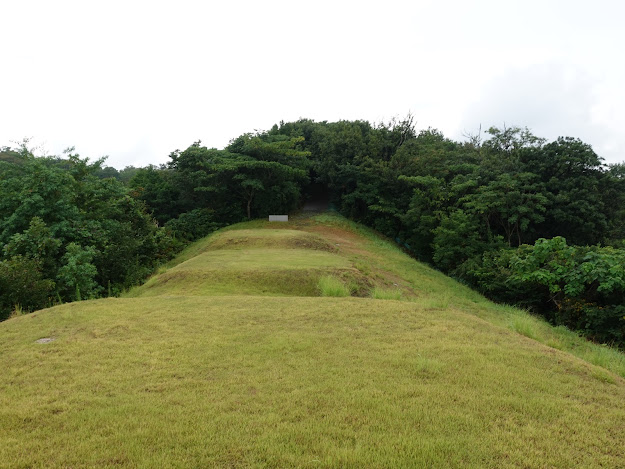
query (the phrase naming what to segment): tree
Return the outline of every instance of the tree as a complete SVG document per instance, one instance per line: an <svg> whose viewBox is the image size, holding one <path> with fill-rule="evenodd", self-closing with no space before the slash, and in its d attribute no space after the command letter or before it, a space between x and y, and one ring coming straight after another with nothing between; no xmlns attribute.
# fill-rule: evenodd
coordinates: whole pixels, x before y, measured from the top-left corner
<svg viewBox="0 0 625 469"><path fill-rule="evenodd" d="M168 221L179 216L182 211L179 203L180 195L180 190L175 184L172 170L158 169L151 165L147 167L139 169L130 181L129 186L133 190L132 195L136 198L144 202L156 220L162 225Z"/></svg>
<svg viewBox="0 0 625 469"><path fill-rule="evenodd" d="M451 272L457 268L468 259L482 254L486 247L485 243L480 239L478 227L478 220L461 210L456 209L442 215L440 225L434 229L433 248L433 259L437 266L447 272Z"/></svg>
<svg viewBox="0 0 625 469"><path fill-rule="evenodd" d="M540 184L536 182L537 177L532 173L519 173L515 174L503 173L488 183L479 187L476 192L465 197L461 201L466 208L484 220L486 231L491 242L500 230L509 246L522 244L522 238L528 238L527 233L537 224L543 222L548 200Z"/></svg>
<svg viewBox="0 0 625 469"><path fill-rule="evenodd" d="M96 294L111 286L111 291L118 292L138 282L148 274L160 256L159 249L171 249L166 235L158 235L158 228L147 213L143 202L130 196L126 187L115 178L99 178L103 159L92 163L69 150L63 158L50 157L36 158L25 149L17 153L18 163L0 160L0 248L0 259L9 260L18 257L35 261L39 275L55 284L52 296L59 294L63 300L75 298L75 292L67 286L69 276L60 281L62 264L70 261L61 259L73 242L91 254L90 264L95 268L94 279L97 285L78 285L84 297Z"/></svg>
<svg viewBox="0 0 625 469"><path fill-rule="evenodd" d="M597 156L590 146L577 139L560 137L556 141L545 145L541 148L528 149L520 153L520 161L532 172L538 175L544 185L549 208L544 220L538 228L538 235L547 238L559 235L566 235L567 239L575 244L592 244L604 241L609 224L607 216L606 202L603 198L600 190L601 186L600 182L604 175L601 158Z"/></svg>
<svg viewBox="0 0 625 469"><path fill-rule="evenodd" d="M254 208L256 214L265 216L272 212L288 212L299 202L300 188L307 180L306 170L298 169L273 161L258 161L248 157L238 157L226 156L219 161L207 166L208 172L207 185L196 187L197 191L220 193L224 196L226 190L231 198L233 193L244 205L247 218L251 219Z"/></svg>
<svg viewBox="0 0 625 469"><path fill-rule="evenodd" d="M49 228L40 217L34 217L30 222L29 228L22 233L17 233L12 236L9 241L4 247L4 253L5 257L10 258L21 256L33 260L41 269L41 273L48 278L55 278L58 267L57 258L57 254L61 245L61 240L53 237Z"/></svg>

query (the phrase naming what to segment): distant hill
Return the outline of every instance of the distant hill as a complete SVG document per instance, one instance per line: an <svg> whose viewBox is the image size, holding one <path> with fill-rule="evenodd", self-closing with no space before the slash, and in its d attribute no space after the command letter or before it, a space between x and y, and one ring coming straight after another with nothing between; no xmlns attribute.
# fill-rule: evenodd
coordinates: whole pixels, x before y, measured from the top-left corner
<svg viewBox="0 0 625 469"><path fill-rule="evenodd" d="M0 322L0 467L470 467L620 467L625 459L625 355L584 341L563 328L554 328L522 311L494 304L442 274L414 260L371 231L333 214L300 215L283 224L258 220L229 227L194 243L144 284L117 298L70 303Z"/></svg>

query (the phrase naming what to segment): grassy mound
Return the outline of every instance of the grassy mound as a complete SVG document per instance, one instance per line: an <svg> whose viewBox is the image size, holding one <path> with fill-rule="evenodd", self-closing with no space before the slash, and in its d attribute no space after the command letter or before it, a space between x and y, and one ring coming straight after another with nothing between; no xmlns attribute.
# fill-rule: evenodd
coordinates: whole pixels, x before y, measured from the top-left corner
<svg viewBox="0 0 625 469"><path fill-rule="evenodd" d="M305 296L319 296L322 292L318 285L322 278L330 276L341 278L347 283L356 296L366 296L371 282L345 257L337 255L338 248L315 233L285 229L239 230L231 229L217 233L189 248L191 257L187 251L167 269L149 279L144 285L129 292L124 296L129 297L187 295L198 296L231 295Z"/></svg>
<svg viewBox="0 0 625 469"><path fill-rule="evenodd" d="M625 381L619 375L564 351L571 350L620 374L622 354L589 344L561 329L554 329L521 311L493 305L466 288L416 262L370 232L337 217L321 216L289 222L289 229L276 229L260 222L240 225L200 241L144 286L128 294L136 298L107 299L66 304L0 323L0 467L493 467L620 467L625 457ZM354 292L369 289L370 298L286 296L301 289L319 296L318 280L329 275ZM303 239L322 239L332 250L298 244ZM233 294L244 287L260 289L256 296ZM307 275L309 286L296 285Z"/></svg>
<svg viewBox="0 0 625 469"><path fill-rule="evenodd" d="M346 259L323 251L296 249L256 247L252 249L218 250L204 252L152 278L141 287L129 292L128 296L189 295L257 294L311 296L316 296L316 285L320 277L329 272L346 271L351 270L351 265Z"/></svg>
<svg viewBox="0 0 625 469"><path fill-rule="evenodd" d="M288 229L272 229L268 228L261 231L257 230L246 229L223 231L216 234L210 241L208 245L212 249L226 249L230 250L235 249L274 248L307 249L318 250L332 252L336 252L337 248L326 240L320 236L312 233Z"/></svg>

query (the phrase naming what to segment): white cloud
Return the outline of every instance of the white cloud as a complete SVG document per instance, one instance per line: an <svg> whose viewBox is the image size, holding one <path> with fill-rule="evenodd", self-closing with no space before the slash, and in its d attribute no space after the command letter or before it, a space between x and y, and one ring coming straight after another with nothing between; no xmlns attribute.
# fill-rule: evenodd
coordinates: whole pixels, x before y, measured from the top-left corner
<svg viewBox="0 0 625 469"><path fill-rule="evenodd" d="M2 3L0 43L10 45L2 50L4 70L0 78L0 146L29 135L45 143L50 153L58 153L71 144L84 156L97 157L109 154L109 164L119 167L164 163L169 153L200 139L209 146L221 147L243 132L269 128L274 123L306 117L318 120L363 119L377 121L413 111L420 127L435 126L453 138L459 138L464 128L508 122L533 128L537 134L570 134L589 141L602 156L622 161L625 97L622 90L625 72L618 58L625 36L620 24L625 8L614 2L556 1L368 1L296 2L110 1L105 3L26 1Z"/></svg>
<svg viewBox="0 0 625 469"><path fill-rule="evenodd" d="M615 111L602 93L603 82L577 67L555 63L547 63L523 68L509 70L484 85L480 97L465 112L461 129L473 132L482 124L483 131L492 125L500 127L504 125L528 127L537 135L552 140L560 136L571 136L576 137L592 145L596 152L610 163L622 161L625 155L618 152L625 147L625 136L621 136L614 121L607 121L603 116L608 115L610 110Z"/></svg>

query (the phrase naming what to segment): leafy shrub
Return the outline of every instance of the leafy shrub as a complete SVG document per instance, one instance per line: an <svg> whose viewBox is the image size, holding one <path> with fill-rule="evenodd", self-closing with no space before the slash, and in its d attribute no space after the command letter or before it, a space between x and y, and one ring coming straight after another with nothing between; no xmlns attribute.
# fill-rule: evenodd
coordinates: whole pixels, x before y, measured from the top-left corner
<svg viewBox="0 0 625 469"><path fill-rule="evenodd" d="M74 242L67 245L66 254L62 257L63 265L59 270L58 277L62 292L64 292L66 297L74 301L78 301L95 297L102 289L95 280L97 273L97 269L92 262L95 255L95 249L90 246L84 248Z"/></svg>
<svg viewBox="0 0 625 469"><path fill-rule="evenodd" d="M625 305L600 305L596 303L590 303L583 300L565 298L556 313L557 323L563 324L572 329L581 331L590 338L595 341L601 343L616 343L622 346L625 345Z"/></svg>
<svg viewBox="0 0 625 469"><path fill-rule="evenodd" d="M0 320L6 319L15 307L25 311L30 311L47 306L50 302L49 296L55 285L52 280L42 278L39 265L37 261L20 256L16 256L8 260L0 262Z"/></svg>
<svg viewBox="0 0 625 469"><path fill-rule="evenodd" d="M461 278L466 278L469 284L476 287L488 297L498 302L508 304L514 304L523 308L540 312L548 316L545 306L545 296L548 296L548 288L524 282L510 282L512 270L510 266L512 259L531 247L525 245L515 249L502 249L498 251L488 251L483 254L481 259L476 257L465 262L459 270Z"/></svg>
<svg viewBox="0 0 625 469"><path fill-rule="evenodd" d="M140 281L149 274L158 261L170 255L166 236L159 236L160 230L146 211L144 203L132 197L122 183L114 179L98 177L103 160L91 163L70 152L65 158L47 157L37 158L26 148L22 148L15 163L0 162L0 261L10 262L5 266L23 265L27 272L32 272L30 283L47 280L46 288L52 284L52 291L46 291L44 297L50 296L62 301L96 296L105 291L118 292ZM44 306L49 302L41 299L36 292L33 299L19 304L27 311L32 305ZM4 291L0 294L5 300L20 294ZM35 285L34 292L41 290Z"/></svg>
<svg viewBox="0 0 625 469"><path fill-rule="evenodd" d="M191 241L204 237L222 226L220 223L215 222L212 210L203 208L197 209L181 214L178 218L168 221L165 226L172 232L175 237Z"/></svg>
<svg viewBox="0 0 625 469"><path fill-rule="evenodd" d="M569 246L564 238L557 237L550 239L539 239L534 246L523 245L516 249L484 254L482 265L471 270L472 278L484 293L498 300L525 306L542 313L552 322L581 332L596 341L614 343L625 347L625 250L598 246Z"/></svg>

